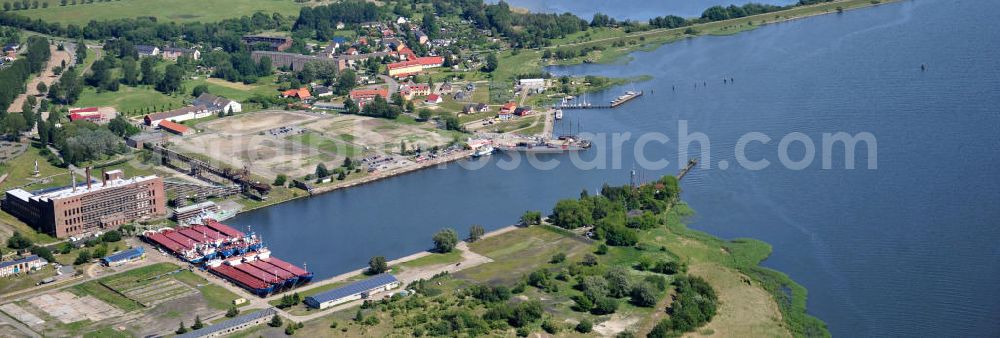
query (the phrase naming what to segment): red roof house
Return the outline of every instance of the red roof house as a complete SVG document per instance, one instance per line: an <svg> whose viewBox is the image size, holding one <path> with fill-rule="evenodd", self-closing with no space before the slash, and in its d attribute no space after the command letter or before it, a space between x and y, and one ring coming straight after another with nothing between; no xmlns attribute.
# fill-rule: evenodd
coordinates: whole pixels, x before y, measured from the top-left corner
<svg viewBox="0 0 1000 338"><path fill-rule="evenodd" d="M285 98L295 97L301 100L308 99L312 97L309 91L306 87L303 87L298 89L290 89L282 92L281 96Z"/></svg>
<svg viewBox="0 0 1000 338"><path fill-rule="evenodd" d="M164 120L159 123L159 127L163 130L182 136L192 134L193 130L183 125L168 120Z"/></svg>
<svg viewBox="0 0 1000 338"><path fill-rule="evenodd" d="M373 100L377 96L381 96L387 100L389 95L387 88L374 88L372 89L355 89L350 92L350 98L357 103L367 101Z"/></svg>

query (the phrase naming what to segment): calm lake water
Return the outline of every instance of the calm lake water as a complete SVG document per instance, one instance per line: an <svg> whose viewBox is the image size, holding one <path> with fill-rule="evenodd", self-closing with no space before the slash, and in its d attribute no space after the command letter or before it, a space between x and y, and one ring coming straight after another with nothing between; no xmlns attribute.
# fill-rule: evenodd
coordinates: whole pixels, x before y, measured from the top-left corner
<svg viewBox="0 0 1000 338"><path fill-rule="evenodd" d="M641 133L660 132L672 139L665 145L651 142L643 153L651 159L667 158L673 163L665 169L643 171L646 177L677 172L677 120L688 120L690 132L704 132L711 140L710 168L696 170L682 182L684 198L697 212L690 225L723 238L752 237L772 243L774 252L764 265L786 273L809 289L809 312L826 321L836 336L933 336L1000 337L1000 252L996 243L1000 238L1000 131L1000 38L1000 23L991 15L1000 11L1000 2L920 0L772 25L733 36L696 38L633 54L627 62L611 65L585 65L551 69L557 74L652 75L655 79L589 96L590 101L604 102L631 88L645 90L647 95L616 110L568 111L561 129L577 128L592 133L630 133L618 168L583 170L569 164L570 156L552 155L541 159L562 162L555 170L539 170L523 164L510 171L496 165L509 159L503 154L465 165L484 165L474 170L454 164L246 213L229 222L239 226L252 225L279 258L306 264L320 279L365 266L371 256L401 257L430 247L433 232L451 226L464 235L474 222L492 230L515 222L523 210L549 210L558 199L576 197L583 188L595 193L603 183L626 184L635 159L631 147ZM867 151L859 147L855 170L844 170L843 150L834 151L833 169L821 169L821 133L870 132L877 138L877 170L867 169ZM795 131L816 140L816 162L804 170L788 170L778 161L778 140ZM738 168L734 150L737 138L750 131L770 135L772 142L748 146L748 159L770 159L771 167L756 171ZM802 159L804 146L790 146L791 159ZM592 160L602 153L595 148L581 157ZM722 159L731 164L727 170L719 169ZM722 78L733 78L735 83L723 85Z"/></svg>
<svg viewBox="0 0 1000 338"><path fill-rule="evenodd" d="M647 20L654 17L669 15L676 15L684 17L699 17L704 10L712 6L719 5L727 6L731 4L741 5L752 2L779 5L789 5L799 2L795 0L768 0L764 1L742 0L659 0L655 1L641 0L627 0L615 1L612 7L607 0L506 0L512 7L528 9L533 12L563 13L568 12L573 13L589 21L595 13L600 12L621 20ZM495 4L498 1L487 1Z"/></svg>

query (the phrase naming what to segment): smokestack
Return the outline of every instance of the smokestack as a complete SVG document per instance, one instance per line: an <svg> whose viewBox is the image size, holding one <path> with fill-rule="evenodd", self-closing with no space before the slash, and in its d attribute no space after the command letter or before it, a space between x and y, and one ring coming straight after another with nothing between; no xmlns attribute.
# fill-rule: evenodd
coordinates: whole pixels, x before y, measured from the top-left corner
<svg viewBox="0 0 1000 338"><path fill-rule="evenodd" d="M87 189L90 190L91 188L91 167L87 166L85 170L86 178Z"/></svg>
<svg viewBox="0 0 1000 338"><path fill-rule="evenodd" d="M77 185L75 173L71 170L69 172L71 176L72 180L72 192L74 192L76 191L76 187Z"/></svg>
<svg viewBox="0 0 1000 338"><path fill-rule="evenodd" d="M102 187L106 187L107 181L107 175L105 169L102 168Z"/></svg>

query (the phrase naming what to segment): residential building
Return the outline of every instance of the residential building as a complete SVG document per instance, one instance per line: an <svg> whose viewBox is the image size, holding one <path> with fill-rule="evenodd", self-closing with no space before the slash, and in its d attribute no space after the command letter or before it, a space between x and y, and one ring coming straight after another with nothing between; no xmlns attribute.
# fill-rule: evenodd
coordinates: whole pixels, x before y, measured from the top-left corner
<svg viewBox="0 0 1000 338"><path fill-rule="evenodd" d="M158 127L162 130L177 135L182 136L186 136L194 133L195 131L193 129L178 123L167 120L159 121Z"/></svg>
<svg viewBox="0 0 1000 338"><path fill-rule="evenodd" d="M161 52L159 48L155 46L145 45L135 45L137 52L139 57L159 56Z"/></svg>
<svg viewBox="0 0 1000 338"><path fill-rule="evenodd" d="M517 104L514 102L508 102L501 107L500 112L503 113L508 113L513 114L517 107Z"/></svg>
<svg viewBox="0 0 1000 338"><path fill-rule="evenodd" d="M425 103L430 104L437 104L442 102L443 101L441 96L437 94L432 94L428 95L425 101Z"/></svg>
<svg viewBox="0 0 1000 338"><path fill-rule="evenodd" d="M359 103L373 100L377 96L381 96L385 99L389 100L389 92L387 88L378 87L380 88L359 89L351 90L349 96L355 103Z"/></svg>
<svg viewBox="0 0 1000 338"><path fill-rule="evenodd" d="M144 118L144 123L155 128L163 121L168 121L179 122L212 116L213 112L209 110L206 106L189 106L170 111L148 114Z"/></svg>
<svg viewBox="0 0 1000 338"><path fill-rule="evenodd" d="M0 262L0 278L22 273L33 271L43 267L48 263L46 260L36 255L32 255L27 257L26 257L4 262Z"/></svg>
<svg viewBox="0 0 1000 338"><path fill-rule="evenodd" d="M503 120L508 120L513 118L513 116L514 116L512 111L500 111L497 116L498 119Z"/></svg>
<svg viewBox="0 0 1000 338"><path fill-rule="evenodd" d="M80 108L70 109L68 117L72 121L86 120L98 124L105 124L109 122L117 116L117 111L112 107L88 107L84 108Z"/></svg>
<svg viewBox="0 0 1000 338"><path fill-rule="evenodd" d="M269 50L281 52L291 47L293 42L292 38L288 37L265 36L253 35L248 36L244 36L240 39L243 43L251 46L255 46L259 44L263 44L267 45Z"/></svg>
<svg viewBox="0 0 1000 338"><path fill-rule="evenodd" d="M268 322L278 313L272 308L265 309L222 321L199 329L175 336L175 338L200 338L221 337Z"/></svg>
<svg viewBox="0 0 1000 338"><path fill-rule="evenodd" d="M42 232L58 238L99 231L113 229L130 222L165 214L165 193L162 179L156 175L125 178L122 170L115 170L105 173L101 181L95 184L90 178L90 171L88 167L87 179L84 184L40 190L31 192L20 189L7 190L2 206L3 210L11 214Z"/></svg>
<svg viewBox="0 0 1000 338"><path fill-rule="evenodd" d="M296 89L290 89L282 92L281 96L284 98L296 98L300 100L306 100L312 97L312 96L308 88L303 87Z"/></svg>
<svg viewBox="0 0 1000 338"><path fill-rule="evenodd" d="M530 106L522 106L524 107L519 107L514 110L513 115L521 117L526 116L532 114L532 111Z"/></svg>
<svg viewBox="0 0 1000 338"><path fill-rule="evenodd" d="M102 264L109 267L122 265L131 262L141 260L144 256L144 247L137 247L117 252L100 259Z"/></svg>
<svg viewBox="0 0 1000 338"><path fill-rule="evenodd" d="M317 85L313 87L312 94L316 97L325 97L332 96L333 92L331 88L330 87L322 86Z"/></svg>
<svg viewBox="0 0 1000 338"><path fill-rule="evenodd" d="M428 68L439 67L443 65L443 57L437 56L433 56L429 57L418 57L414 60L403 61L401 62L392 63L387 66L389 75L395 77L399 78L417 74Z"/></svg>
<svg viewBox="0 0 1000 338"><path fill-rule="evenodd" d="M395 276L389 274L380 274L367 279L352 283L345 286L305 298L304 303L313 308L320 309L324 309L355 300L372 298L375 294L393 289L401 285L399 281Z"/></svg>
<svg viewBox="0 0 1000 338"><path fill-rule="evenodd" d="M161 50L161 54L164 59L172 60L176 61L180 56L186 56L194 60L199 60L201 53L197 49L183 48L169 47L165 47Z"/></svg>
<svg viewBox="0 0 1000 338"><path fill-rule="evenodd" d="M426 44L429 40L429 37L422 31L418 30L415 34L419 44L422 45Z"/></svg>
<svg viewBox="0 0 1000 338"><path fill-rule="evenodd" d="M431 94L430 86L426 84L417 84L410 82L406 84L400 85L399 92L405 99L410 100L417 96L426 96Z"/></svg>
<svg viewBox="0 0 1000 338"><path fill-rule="evenodd" d="M214 113L224 112L227 113L231 112L236 113L242 112L242 106L239 102L207 93L202 93L199 97L194 100L192 104L194 106L204 106L209 112Z"/></svg>
<svg viewBox="0 0 1000 338"><path fill-rule="evenodd" d="M4 46L3 51L5 53L12 53L10 52L16 53L21 47L21 45L17 43L9 43Z"/></svg>

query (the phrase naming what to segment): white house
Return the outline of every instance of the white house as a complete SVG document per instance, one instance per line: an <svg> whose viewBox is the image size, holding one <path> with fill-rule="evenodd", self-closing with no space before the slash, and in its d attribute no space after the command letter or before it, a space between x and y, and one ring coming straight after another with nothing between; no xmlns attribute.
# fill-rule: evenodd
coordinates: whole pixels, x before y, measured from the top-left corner
<svg viewBox="0 0 1000 338"><path fill-rule="evenodd" d="M212 116L213 112L209 111L205 106L189 106L170 111L149 114L144 117L145 124L154 127L159 126L160 122L165 121L179 122Z"/></svg>
<svg viewBox="0 0 1000 338"><path fill-rule="evenodd" d="M223 97L219 97L208 93L202 93L199 97L195 99L192 105L197 106L204 106L209 111L213 113L224 112L228 113L229 112L238 113L242 111L242 108L240 103L236 101L227 99Z"/></svg>

